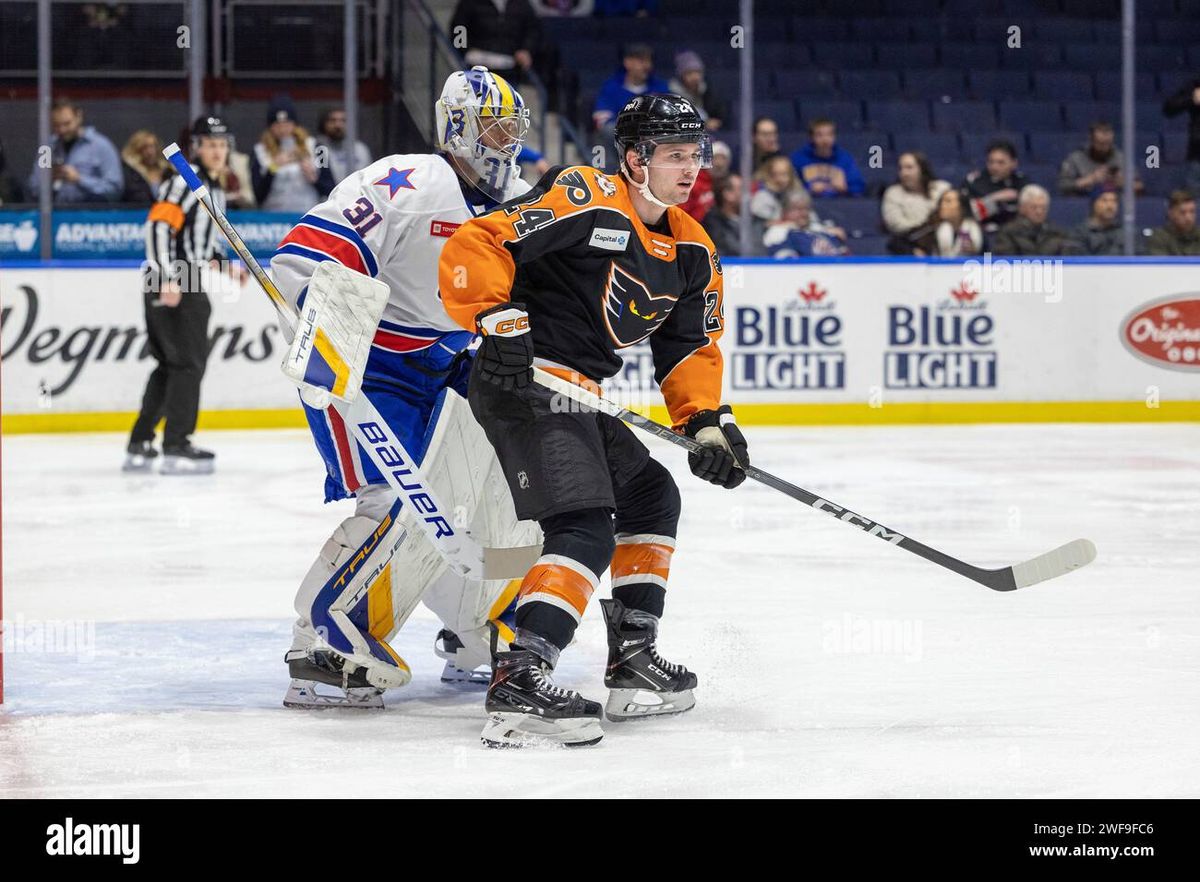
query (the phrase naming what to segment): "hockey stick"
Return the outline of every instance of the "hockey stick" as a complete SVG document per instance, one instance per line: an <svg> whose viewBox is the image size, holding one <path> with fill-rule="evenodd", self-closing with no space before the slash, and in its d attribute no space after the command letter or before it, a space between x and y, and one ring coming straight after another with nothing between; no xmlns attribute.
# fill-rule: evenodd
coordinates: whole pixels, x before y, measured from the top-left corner
<svg viewBox="0 0 1200 882"><path fill-rule="evenodd" d="M968 564L905 536L852 511L753 466L745 468L747 476L817 510L826 512L857 528L996 591L1011 591L1061 576L1091 562L1096 556L1095 545L1088 539L1077 539L1024 562L997 569L985 569ZM701 452L704 446L694 440L568 381L534 367L534 378L541 385L590 409L599 411L691 452Z"/></svg>
<svg viewBox="0 0 1200 882"><path fill-rule="evenodd" d="M540 547L510 549L502 548L483 548L465 533L458 531L453 524L449 509L442 506L433 488L425 480L415 458L411 456L365 393L359 393L350 404L335 399L333 404L379 471L396 493L411 517L451 567L460 575L474 579L522 577L540 552ZM163 149L163 155L171 163L224 234L274 306L281 322L294 332L298 321L296 312L258 262L230 222L216 206L203 183L194 172L175 142Z"/></svg>

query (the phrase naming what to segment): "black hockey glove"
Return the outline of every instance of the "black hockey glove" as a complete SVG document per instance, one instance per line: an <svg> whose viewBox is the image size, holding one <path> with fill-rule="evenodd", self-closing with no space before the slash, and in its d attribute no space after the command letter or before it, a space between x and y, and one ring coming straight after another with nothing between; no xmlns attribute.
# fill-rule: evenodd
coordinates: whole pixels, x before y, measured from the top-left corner
<svg viewBox="0 0 1200 882"><path fill-rule="evenodd" d="M509 391L524 389L532 383L533 344L528 317L523 304L510 302L496 306L477 316L477 328L483 338L475 358L474 371L483 379Z"/></svg>
<svg viewBox="0 0 1200 882"><path fill-rule="evenodd" d="M709 482L731 489L742 483L746 477L744 467L749 465L748 444L735 421L729 405L723 405L715 411L709 410L697 412L683 426L684 433L704 445L706 449L700 453L689 453L689 465L693 474Z"/></svg>

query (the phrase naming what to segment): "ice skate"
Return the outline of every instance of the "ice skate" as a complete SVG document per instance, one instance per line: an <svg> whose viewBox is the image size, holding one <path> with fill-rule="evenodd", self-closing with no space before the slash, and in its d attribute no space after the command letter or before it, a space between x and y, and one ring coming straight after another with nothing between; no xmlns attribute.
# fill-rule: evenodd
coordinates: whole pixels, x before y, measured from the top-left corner
<svg viewBox="0 0 1200 882"><path fill-rule="evenodd" d="M152 468L154 461L159 455L158 451L154 448L152 441L135 442L131 441L127 448L127 454L122 467L123 472L149 472Z"/></svg>
<svg viewBox="0 0 1200 882"><path fill-rule="evenodd" d="M608 631L609 655L604 684L611 690L604 709L607 719L614 721L626 721L654 716L678 714L691 709L695 703L693 691L697 684L697 677L683 666L667 662L658 654L655 643L657 627L651 616L647 622L639 621L636 614L632 616L618 600L600 600Z"/></svg>
<svg viewBox="0 0 1200 882"><path fill-rule="evenodd" d="M215 456L212 452L195 447L189 442L179 445L163 446L163 463L160 470L161 474L211 474L214 470Z"/></svg>
<svg viewBox="0 0 1200 882"><path fill-rule="evenodd" d="M382 698L384 690L369 683L364 668L356 666L341 655L330 650L291 650L285 656L292 679L283 703L286 708L317 709L343 707L363 709L383 709Z"/></svg>
<svg viewBox="0 0 1200 882"><path fill-rule="evenodd" d="M599 703L587 700L578 693L555 686L550 679L550 667L537 654L525 649L495 653L494 671L486 700L488 719L481 736L483 743L490 747L560 746L582 746L596 744L604 736L600 723L602 712Z"/></svg>

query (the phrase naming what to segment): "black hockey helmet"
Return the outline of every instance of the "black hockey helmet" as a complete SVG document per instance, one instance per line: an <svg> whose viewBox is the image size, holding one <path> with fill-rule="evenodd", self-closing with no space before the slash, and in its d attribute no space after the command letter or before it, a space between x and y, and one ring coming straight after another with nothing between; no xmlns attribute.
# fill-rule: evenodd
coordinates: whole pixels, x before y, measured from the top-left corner
<svg viewBox="0 0 1200 882"><path fill-rule="evenodd" d="M191 135L193 139L206 136L230 138L229 130L226 124L218 117L209 115L197 118L191 129Z"/></svg>
<svg viewBox="0 0 1200 882"><path fill-rule="evenodd" d="M711 141L706 131L704 121L690 100L680 95L669 93L650 93L633 97L619 113L615 126L615 142L623 166L627 150L636 149L643 160L648 161L655 145L663 143L698 143L701 149L701 168L710 167L712 156Z"/></svg>

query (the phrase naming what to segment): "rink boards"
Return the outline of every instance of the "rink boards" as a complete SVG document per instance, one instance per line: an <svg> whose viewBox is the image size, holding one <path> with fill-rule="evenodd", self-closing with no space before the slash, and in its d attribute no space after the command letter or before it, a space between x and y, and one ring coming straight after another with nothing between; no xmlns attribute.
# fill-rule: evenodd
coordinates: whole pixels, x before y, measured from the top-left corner
<svg viewBox="0 0 1200 882"><path fill-rule="evenodd" d="M1014 262L987 258L968 262L877 259L790 262L726 261L723 267L725 394L743 422L776 424L1029 421L1200 420L1200 260L1092 260ZM127 430L152 363L146 350L139 272L135 263L0 265L3 431ZM223 285L213 294L212 349L203 390L201 428L303 426L295 391L278 370L284 352L272 309L257 288ZM664 417L653 382L652 353L643 343L626 351L625 369L610 383L611 395Z"/></svg>

